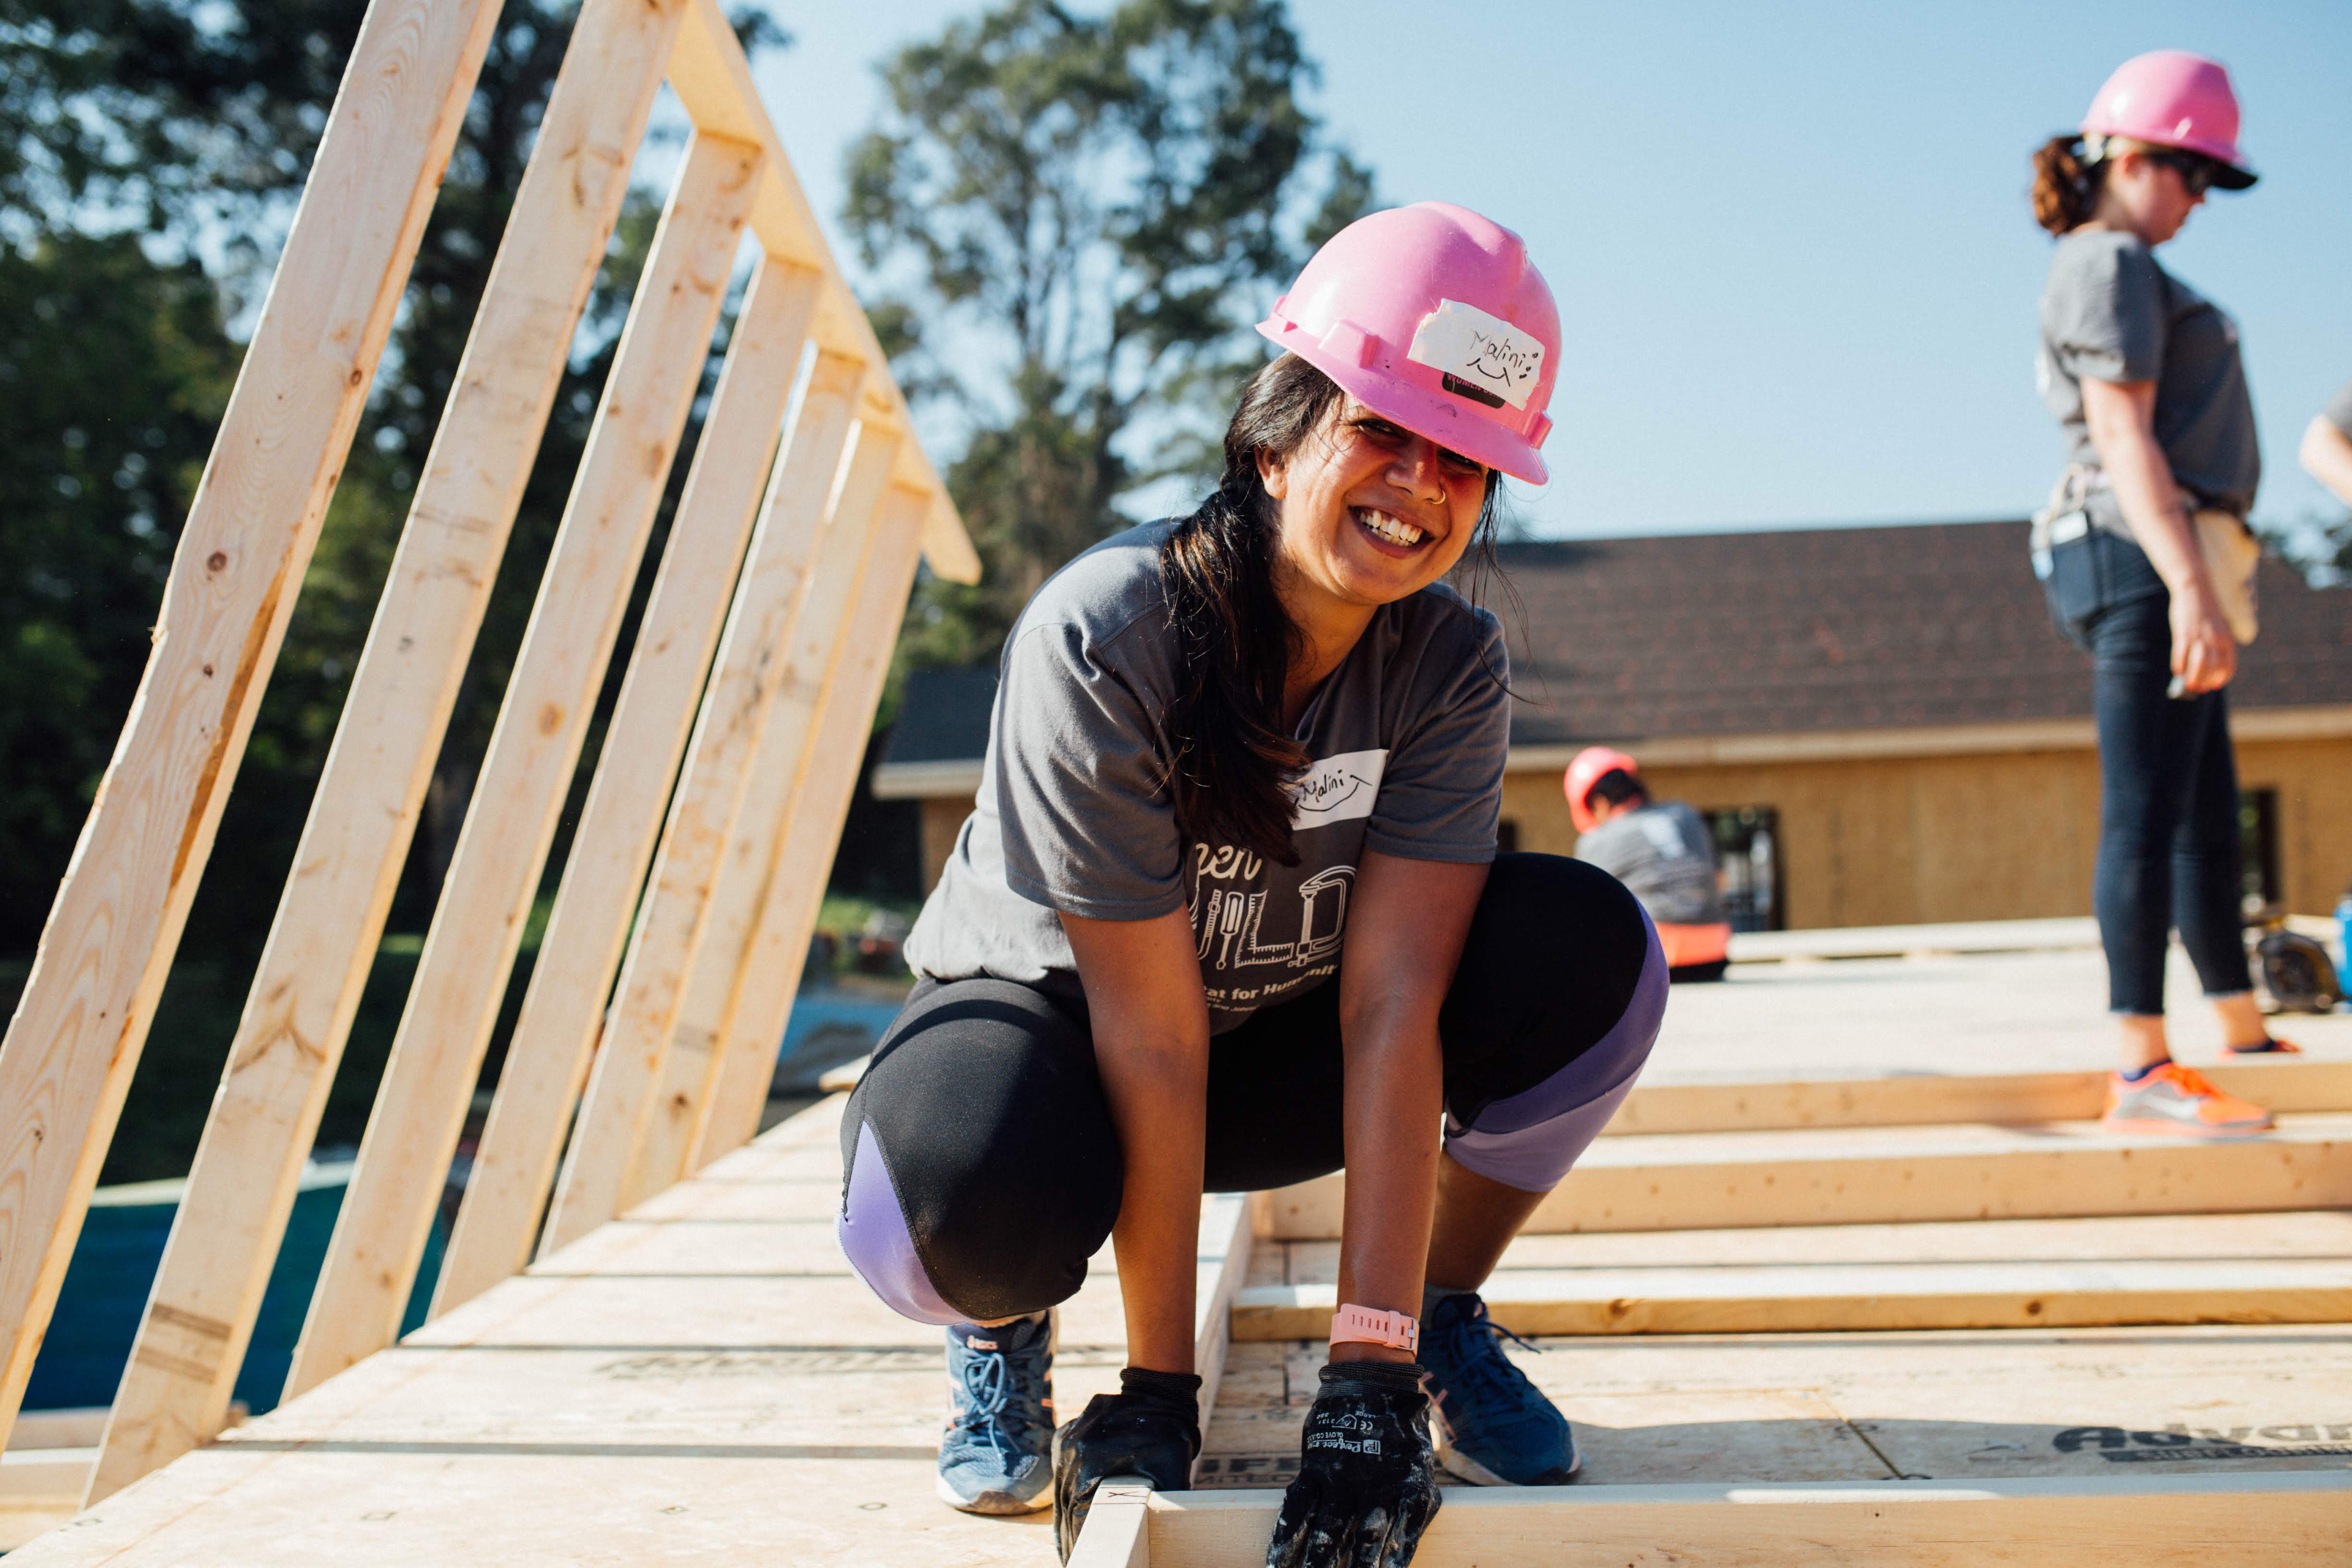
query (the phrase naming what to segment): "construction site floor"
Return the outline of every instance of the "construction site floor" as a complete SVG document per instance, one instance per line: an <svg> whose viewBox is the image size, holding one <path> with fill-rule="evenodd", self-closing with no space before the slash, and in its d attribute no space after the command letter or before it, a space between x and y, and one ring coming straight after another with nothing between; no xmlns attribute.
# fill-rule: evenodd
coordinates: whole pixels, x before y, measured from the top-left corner
<svg viewBox="0 0 2352 1568"><path fill-rule="evenodd" d="M938 1333L887 1311L851 1274L834 1244L839 1095L407 1339L10 1554L24 1565L1051 1563L1046 1516L982 1521L950 1511L933 1495L935 1445L946 1397ZM2347 1304L2332 1321L2042 1329L1606 1334L1540 1339L1516 1357L1579 1425L1587 1480L1614 1495L1673 1482L1883 1482L2223 1475L2352 1468L2352 1280L2305 1300ZM1719 985L1678 988L1648 1081L2087 1071L2105 1066L2104 968L2095 951L1742 963ZM1209 1431L1202 1488L1268 1487L1286 1479L1318 1351L1311 1337L1247 1339L1237 1326ZM1108 1255L1062 1315L1055 1394L1065 1414L1113 1385L1123 1357L1116 1276ZM1659 1258L1703 1264L1692 1232L1531 1237L1512 1267L1570 1276ZM2338 1205L2262 1216L2296 1266L2349 1263ZM1252 1249L1247 1285L1297 1289L1328 1274L1328 1240L1275 1235ZM2014 1233L2027 1259L2071 1258L2084 1268L2129 1255L2195 1262L2200 1248L2108 1243L2087 1265L2076 1244L2044 1227ZM2313 1064L2352 1063L2352 1016L2282 1021ZM2210 1026L2182 996L2186 1059L2211 1057ZM1811 1250L1785 1232L1751 1261L1802 1262ZM1465 1561L1433 1530L1423 1557L1435 1568ZM1882 1255L1823 1239L1823 1265ZM1993 1261L2020 1248L1969 1243L1955 1257Z"/></svg>

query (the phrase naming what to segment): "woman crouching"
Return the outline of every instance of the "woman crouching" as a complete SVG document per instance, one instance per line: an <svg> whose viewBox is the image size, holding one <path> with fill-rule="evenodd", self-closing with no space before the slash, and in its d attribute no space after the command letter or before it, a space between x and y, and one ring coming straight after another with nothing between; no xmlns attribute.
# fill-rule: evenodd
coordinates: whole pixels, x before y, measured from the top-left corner
<svg viewBox="0 0 2352 1568"><path fill-rule="evenodd" d="M862 1278L898 1312L945 1327L954 1410L940 1458L940 1491L956 1508L1009 1514L1054 1503L1066 1555L1101 1478L1132 1471L1182 1489L1200 1446L1193 1321L1200 1198L1349 1172L1333 1341L1268 1562L1405 1563L1438 1504L1436 1465L1480 1484L1563 1483L1578 1468L1568 1422L1505 1356L1478 1291L1509 1241L1631 1089L1663 1015L1667 969L1647 916L1616 880L1570 858L1495 853L1509 712L1505 644L1496 621L1440 582L1491 530L1501 473L1538 483L1559 335L1553 299L1517 236L1465 209L1430 203L1368 216L1326 244L1259 330L1286 352L1247 384L1229 426L1220 488L1192 516L1130 530L1085 552L1038 591L1005 646L978 804L906 948L920 980L846 1109L842 1246ZM1116 1247L1129 1357L1121 1387L1052 1433L1052 1320L1108 1236Z"/></svg>

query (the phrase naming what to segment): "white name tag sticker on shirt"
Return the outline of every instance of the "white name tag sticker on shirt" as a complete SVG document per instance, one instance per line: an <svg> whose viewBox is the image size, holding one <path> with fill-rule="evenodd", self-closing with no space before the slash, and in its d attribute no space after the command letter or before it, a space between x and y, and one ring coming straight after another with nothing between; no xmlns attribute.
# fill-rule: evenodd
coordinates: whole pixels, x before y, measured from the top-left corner
<svg viewBox="0 0 2352 1568"><path fill-rule="evenodd" d="M1545 349L1538 340L1472 304L1446 299L1417 326L1407 359L1441 371L1445 390L1493 407L1507 405L1523 412L1540 377Z"/></svg>
<svg viewBox="0 0 2352 1568"><path fill-rule="evenodd" d="M1289 787L1295 805L1292 826L1295 831L1369 816L1373 809L1389 752L1383 748L1339 754L1311 763L1299 779Z"/></svg>

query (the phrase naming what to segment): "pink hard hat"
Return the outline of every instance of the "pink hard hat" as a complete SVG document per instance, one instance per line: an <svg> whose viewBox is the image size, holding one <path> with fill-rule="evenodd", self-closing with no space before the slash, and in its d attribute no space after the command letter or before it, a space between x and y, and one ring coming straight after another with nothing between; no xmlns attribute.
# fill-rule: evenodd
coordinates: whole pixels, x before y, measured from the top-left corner
<svg viewBox="0 0 2352 1568"><path fill-rule="evenodd" d="M1317 251L1257 331L1318 368L1364 405L1442 446L1527 482L1546 483L1549 471L1538 453L1552 426L1546 411L1555 383L1560 335L1554 298L1517 235L1464 207L1428 202L1367 215L1331 237Z"/></svg>
<svg viewBox="0 0 2352 1568"><path fill-rule="evenodd" d="M1631 755L1605 746L1591 746L1577 753L1566 771L1563 784L1573 821L1580 833L1591 831L1597 824L1588 802L1593 788L1600 780L1613 770L1638 776L1638 764Z"/></svg>
<svg viewBox="0 0 2352 1568"><path fill-rule="evenodd" d="M2257 180L2238 145L2241 111L2226 69L2217 62L2186 51L2160 50L2140 55L2121 65L2100 88L2080 128L2084 137L2118 136L2200 154L2220 165L2214 183L2226 189L2243 190Z"/></svg>

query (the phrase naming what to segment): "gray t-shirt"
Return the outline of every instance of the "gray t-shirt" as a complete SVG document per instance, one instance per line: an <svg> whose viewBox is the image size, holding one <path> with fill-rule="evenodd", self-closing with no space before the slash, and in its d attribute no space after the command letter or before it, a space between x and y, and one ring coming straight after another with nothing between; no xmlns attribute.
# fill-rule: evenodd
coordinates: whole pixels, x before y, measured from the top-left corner
<svg viewBox="0 0 2352 1568"><path fill-rule="evenodd" d="M2157 382L2153 429L2177 481L2202 507L2219 507L2244 516L2252 508L2261 474L2257 433L2233 319L2162 269L2146 242L2127 233L2084 227L2059 238L2042 300L2037 378L2043 401L2064 428L2070 462L2095 468L2100 459L2085 428L2080 382ZM2096 525L2129 536L2111 490L2095 490L2087 510Z"/></svg>
<svg viewBox="0 0 2352 1568"><path fill-rule="evenodd" d="M1172 749L1163 724L1177 690L1178 663L1158 573L1165 521L1124 531L1077 557L1037 592L1007 640L976 805L905 947L912 968L940 980L987 975L1076 994L1076 968L1056 911L1101 920L1146 920L1190 907L1213 1032L1234 1028L1256 1009L1302 995L1336 973L1355 871L1366 848L1409 858L1482 864L1493 858L1508 733L1507 656L1496 617L1438 584L1380 609L1355 647L1314 698L1296 733L1314 762L1294 789L1295 868L1230 846L1187 839L1163 782Z"/></svg>
<svg viewBox="0 0 2352 1568"><path fill-rule="evenodd" d="M2352 438L2352 383L2347 383L2325 406L2323 412L2325 418L2348 438Z"/></svg>
<svg viewBox="0 0 2352 1568"><path fill-rule="evenodd" d="M1727 918L1721 900L1710 833L1696 810L1678 801L1648 805L1602 823L1579 837L1576 858L1593 863L1625 884L1655 921L1667 923L1702 925L1724 923Z"/></svg>

